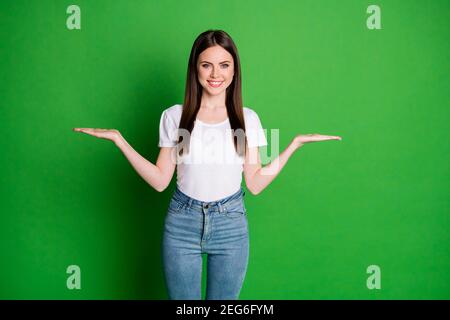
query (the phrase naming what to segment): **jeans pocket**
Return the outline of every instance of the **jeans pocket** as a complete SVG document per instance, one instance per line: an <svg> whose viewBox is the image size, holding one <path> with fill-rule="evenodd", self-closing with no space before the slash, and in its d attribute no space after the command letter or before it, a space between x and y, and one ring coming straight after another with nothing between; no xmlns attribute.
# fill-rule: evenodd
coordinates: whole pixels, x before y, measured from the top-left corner
<svg viewBox="0 0 450 320"><path fill-rule="evenodd" d="M244 203L242 202L228 206L227 207L225 211L225 216L229 218L236 219L246 216L247 211Z"/></svg>
<svg viewBox="0 0 450 320"><path fill-rule="evenodd" d="M168 211L168 213L173 213L178 214L180 213L182 208L184 204L181 202L173 198L170 201Z"/></svg>

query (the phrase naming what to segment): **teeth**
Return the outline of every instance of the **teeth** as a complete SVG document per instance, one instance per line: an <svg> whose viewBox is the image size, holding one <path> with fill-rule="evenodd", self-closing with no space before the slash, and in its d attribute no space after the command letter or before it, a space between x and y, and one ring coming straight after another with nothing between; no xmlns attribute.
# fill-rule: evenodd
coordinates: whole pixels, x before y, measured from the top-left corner
<svg viewBox="0 0 450 320"><path fill-rule="evenodd" d="M207 81L210 83L214 85L217 85L223 83L221 81L219 82Z"/></svg>

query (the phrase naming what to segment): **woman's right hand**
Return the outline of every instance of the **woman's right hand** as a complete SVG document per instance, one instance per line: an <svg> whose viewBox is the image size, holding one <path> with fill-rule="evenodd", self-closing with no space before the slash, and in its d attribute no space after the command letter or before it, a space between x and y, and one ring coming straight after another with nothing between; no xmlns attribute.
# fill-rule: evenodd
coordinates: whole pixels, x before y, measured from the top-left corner
<svg viewBox="0 0 450 320"><path fill-rule="evenodd" d="M122 137L119 131L115 129L107 129L87 128L73 128L73 131L86 133L87 134L100 138L110 140L117 144L118 140Z"/></svg>

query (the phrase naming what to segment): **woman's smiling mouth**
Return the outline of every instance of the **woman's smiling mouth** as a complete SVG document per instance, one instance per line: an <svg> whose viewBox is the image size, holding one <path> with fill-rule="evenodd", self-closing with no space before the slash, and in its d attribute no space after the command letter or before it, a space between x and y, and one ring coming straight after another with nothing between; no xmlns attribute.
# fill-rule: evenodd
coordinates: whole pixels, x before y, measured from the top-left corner
<svg viewBox="0 0 450 320"><path fill-rule="evenodd" d="M211 87L216 88L220 87L221 85L224 81L213 81L207 80L208 83Z"/></svg>

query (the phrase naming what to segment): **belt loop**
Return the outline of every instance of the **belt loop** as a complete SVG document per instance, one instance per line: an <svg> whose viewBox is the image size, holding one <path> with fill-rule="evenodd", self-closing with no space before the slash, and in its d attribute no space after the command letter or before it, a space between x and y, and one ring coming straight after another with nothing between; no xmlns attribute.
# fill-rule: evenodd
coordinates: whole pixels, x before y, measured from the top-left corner
<svg viewBox="0 0 450 320"><path fill-rule="evenodd" d="M192 203L193 199L191 198L190 198L187 204L188 208L191 208Z"/></svg>
<svg viewBox="0 0 450 320"><path fill-rule="evenodd" d="M218 202L219 210L220 213L223 213L223 207L221 203L222 202Z"/></svg>

